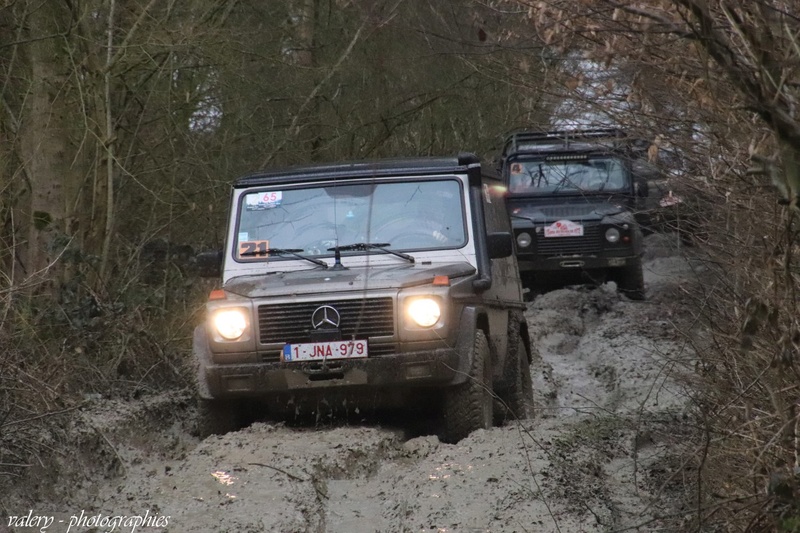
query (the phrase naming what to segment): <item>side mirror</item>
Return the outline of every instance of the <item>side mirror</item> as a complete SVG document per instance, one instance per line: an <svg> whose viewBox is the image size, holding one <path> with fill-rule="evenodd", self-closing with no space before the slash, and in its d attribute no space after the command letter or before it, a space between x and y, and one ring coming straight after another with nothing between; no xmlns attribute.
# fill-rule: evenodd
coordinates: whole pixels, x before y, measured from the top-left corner
<svg viewBox="0 0 800 533"><path fill-rule="evenodd" d="M486 240L489 258L492 259L510 257L513 253L513 238L510 232L495 232L487 234Z"/></svg>
<svg viewBox="0 0 800 533"><path fill-rule="evenodd" d="M196 267L199 276L209 278L220 277L222 272L222 251L220 250L215 251L201 252L196 257Z"/></svg>

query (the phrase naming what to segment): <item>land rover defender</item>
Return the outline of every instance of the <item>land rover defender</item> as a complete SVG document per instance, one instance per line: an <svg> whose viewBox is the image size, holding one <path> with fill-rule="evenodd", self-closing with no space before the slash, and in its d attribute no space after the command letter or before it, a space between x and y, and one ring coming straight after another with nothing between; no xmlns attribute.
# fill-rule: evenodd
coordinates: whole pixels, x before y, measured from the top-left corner
<svg viewBox="0 0 800 533"><path fill-rule="evenodd" d="M647 182L636 178L632 170L632 162L636 157L636 144L621 131L614 129L594 129L590 130L536 132L526 131L513 134L507 138L502 152L501 165L503 179L509 191L508 202L516 243L516 252L524 285L531 288L579 280L598 282L614 280L620 292L635 300L645 299L645 291L642 268L642 233L635 217L638 200L647 195Z"/></svg>
<svg viewBox="0 0 800 533"><path fill-rule="evenodd" d="M242 413L256 406L268 415L282 417L304 412L340 408L352 411L384 407L418 406L441 418L441 439L452 443L507 416L527 418L532 404L531 353L518 267L513 252L513 238L501 180L486 175L474 154L449 158L418 158L320 165L261 172L238 179L233 185L225 249L197 257L204 274L221 277L221 288L212 291L206 306L206 322L195 329L193 349L197 370L201 434L234 430Z"/></svg>

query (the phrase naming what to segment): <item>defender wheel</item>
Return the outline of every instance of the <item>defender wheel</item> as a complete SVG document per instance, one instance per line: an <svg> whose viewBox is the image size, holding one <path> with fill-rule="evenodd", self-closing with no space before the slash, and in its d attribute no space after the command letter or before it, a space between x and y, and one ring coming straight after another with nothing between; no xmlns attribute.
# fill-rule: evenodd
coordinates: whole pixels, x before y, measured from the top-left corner
<svg viewBox="0 0 800 533"><path fill-rule="evenodd" d="M200 398L198 402L197 425L197 433L200 438L205 438L211 435L216 434L221 435L239 429L240 425L240 416L239 407L236 402L223 400L209 400Z"/></svg>
<svg viewBox="0 0 800 533"><path fill-rule="evenodd" d="M619 292L633 300L645 300L645 292L643 271L641 259L634 264L619 268L615 276Z"/></svg>
<svg viewBox="0 0 800 533"><path fill-rule="evenodd" d="M446 391L444 397L444 426L442 440L449 443L456 443L468 435L473 431L481 428L488 429L492 427L493 417L493 403L491 369L490 355L488 342L483 332L479 330L475 334L473 345L472 360L466 382L456 386Z"/></svg>

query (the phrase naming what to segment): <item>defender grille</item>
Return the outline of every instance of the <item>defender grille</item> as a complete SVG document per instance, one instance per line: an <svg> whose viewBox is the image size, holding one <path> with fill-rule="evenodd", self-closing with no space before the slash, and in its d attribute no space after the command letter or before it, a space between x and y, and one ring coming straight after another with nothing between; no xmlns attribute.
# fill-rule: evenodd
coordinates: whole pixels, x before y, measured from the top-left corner
<svg viewBox="0 0 800 533"><path fill-rule="evenodd" d="M540 256L545 257L594 254L600 252L601 248L600 225L584 225L584 235L579 237L556 237L544 238L543 231L537 234L537 251Z"/></svg>
<svg viewBox="0 0 800 533"><path fill-rule="evenodd" d="M550 219L555 219L566 218L568 219L585 215L592 213L596 208L595 206L573 205L566 205L564 206L547 206L540 209L543 214Z"/></svg>
<svg viewBox="0 0 800 533"><path fill-rule="evenodd" d="M343 338L367 339L371 337L394 337L394 306L392 298L376 298L364 300L345 300L268 305L259 305L258 310L258 319L259 339L261 344L276 343L295 343L310 342L310 333L313 329L311 323L311 317L314 311L322 305L330 305L340 313L340 327ZM386 355L396 352L394 343L384 344L369 343L370 356Z"/></svg>

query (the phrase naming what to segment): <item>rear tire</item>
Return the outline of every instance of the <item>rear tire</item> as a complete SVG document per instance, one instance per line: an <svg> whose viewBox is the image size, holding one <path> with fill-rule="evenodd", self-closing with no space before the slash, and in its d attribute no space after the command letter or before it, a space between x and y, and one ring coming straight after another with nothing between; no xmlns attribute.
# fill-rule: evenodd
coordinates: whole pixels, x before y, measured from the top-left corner
<svg viewBox="0 0 800 533"><path fill-rule="evenodd" d="M645 300L645 292L643 270L641 258L633 264L617 269L614 276L617 283L618 291L633 300Z"/></svg>
<svg viewBox="0 0 800 533"><path fill-rule="evenodd" d="M484 333L479 330L475 333L472 351L471 364L466 382L451 388L445 392L443 409L444 421L442 440L449 443L457 443L473 431L481 428L488 429L492 427L493 417L493 400L490 353L487 339Z"/></svg>

